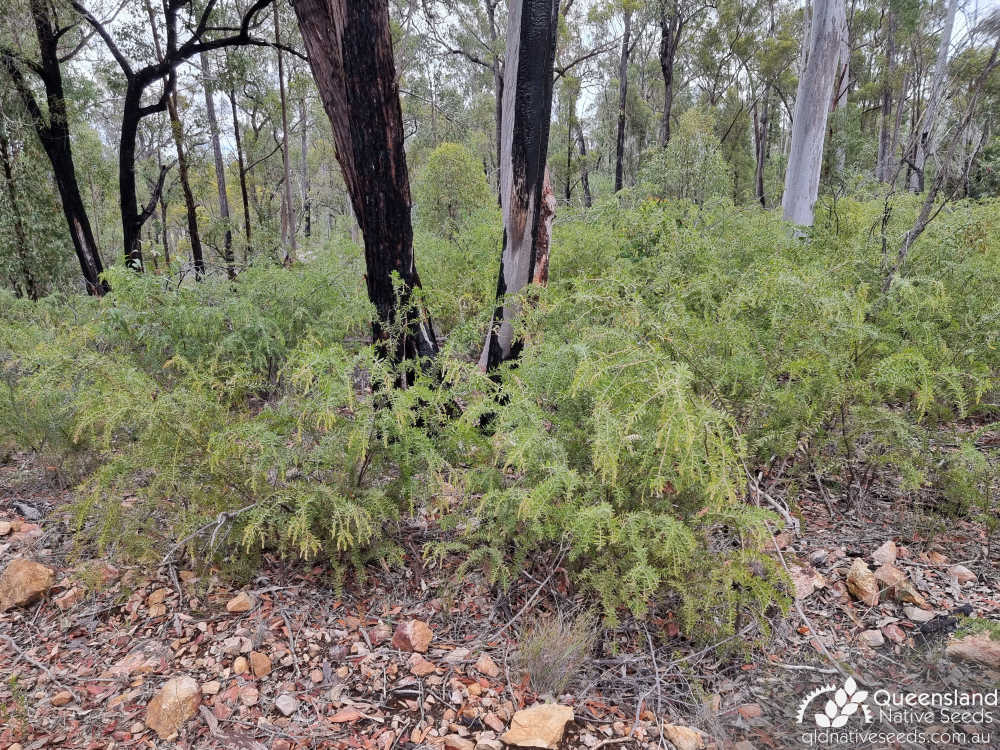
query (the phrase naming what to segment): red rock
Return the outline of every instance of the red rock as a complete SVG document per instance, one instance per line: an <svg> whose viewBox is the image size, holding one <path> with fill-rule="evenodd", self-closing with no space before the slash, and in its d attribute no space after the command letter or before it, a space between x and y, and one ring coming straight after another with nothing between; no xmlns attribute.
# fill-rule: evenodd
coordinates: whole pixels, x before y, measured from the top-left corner
<svg viewBox="0 0 1000 750"><path fill-rule="evenodd" d="M429 626L423 621L414 619L400 624L396 629L392 641L393 647L403 651L412 651L424 653L428 650L433 634Z"/></svg>
<svg viewBox="0 0 1000 750"><path fill-rule="evenodd" d="M759 703L749 703L741 705L738 709L738 713L745 719L753 719L761 717L763 713L762 708Z"/></svg>
<svg viewBox="0 0 1000 750"><path fill-rule="evenodd" d="M53 696L51 700L51 705L58 707L66 705L73 700L72 694L68 691L64 690Z"/></svg>
<svg viewBox="0 0 1000 750"><path fill-rule="evenodd" d="M500 669L492 659L489 654L484 652L480 655L474 667L481 673L490 677L497 677L500 673Z"/></svg>
<svg viewBox="0 0 1000 750"><path fill-rule="evenodd" d="M54 598L53 601L60 610L65 611L71 608L84 599L85 592L82 589L74 587Z"/></svg>
<svg viewBox="0 0 1000 750"><path fill-rule="evenodd" d="M0 613L16 606L27 606L42 597L52 586L55 573L53 569L39 563L22 558L13 558L0 575Z"/></svg>
<svg viewBox="0 0 1000 750"><path fill-rule="evenodd" d="M906 640L906 633L897 625L892 623L883 627L882 631L886 638L897 644L902 643Z"/></svg>
<svg viewBox="0 0 1000 750"><path fill-rule="evenodd" d="M254 675L259 678L265 677L272 671L272 663L270 658L266 655L260 652L252 651L249 657L252 670Z"/></svg>
<svg viewBox="0 0 1000 750"><path fill-rule="evenodd" d="M228 613L244 613L250 610L254 604L254 600L250 595L245 592L241 592L227 602L226 609Z"/></svg>
<svg viewBox="0 0 1000 750"><path fill-rule="evenodd" d="M422 677L434 673L436 668L434 664L426 659L418 653L414 653L409 662L409 668L412 674Z"/></svg>
<svg viewBox="0 0 1000 750"><path fill-rule="evenodd" d="M200 701L200 691L197 681L188 676L172 678L162 686L148 705L145 724L156 732L160 739L167 739L177 734L185 722L196 714Z"/></svg>

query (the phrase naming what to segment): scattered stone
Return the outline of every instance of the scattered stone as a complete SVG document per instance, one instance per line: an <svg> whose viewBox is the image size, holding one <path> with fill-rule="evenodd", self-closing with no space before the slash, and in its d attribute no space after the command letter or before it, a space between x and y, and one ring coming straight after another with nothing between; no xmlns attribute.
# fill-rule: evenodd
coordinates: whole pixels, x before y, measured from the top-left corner
<svg viewBox="0 0 1000 750"><path fill-rule="evenodd" d="M333 723L350 723L364 718L364 714L359 709L349 706L339 710L328 719Z"/></svg>
<svg viewBox="0 0 1000 750"><path fill-rule="evenodd" d="M959 584L964 584L968 582L977 581L978 579L977 575L963 565L953 565L948 570L949 575L957 580Z"/></svg>
<svg viewBox="0 0 1000 750"><path fill-rule="evenodd" d="M239 691L239 696L240 700L244 705L251 706L256 705L259 700L259 690L256 688L250 685L242 687Z"/></svg>
<svg viewBox="0 0 1000 750"><path fill-rule="evenodd" d="M246 674L249 670L249 664L247 659L243 656L239 656L234 660L233 667L233 674L240 675Z"/></svg>
<svg viewBox="0 0 1000 750"><path fill-rule="evenodd" d="M58 707L63 706L69 703L73 700L73 695L68 691L64 690L53 696L51 700L51 705Z"/></svg>
<svg viewBox="0 0 1000 750"><path fill-rule="evenodd" d="M299 702L294 696L287 694L281 694L275 701L275 707L280 713L286 717L291 716L299 708Z"/></svg>
<svg viewBox="0 0 1000 750"><path fill-rule="evenodd" d="M847 575L846 579L848 590L858 599L871 607L877 606L879 601L879 592L878 583L875 576L861 557L855 559Z"/></svg>
<svg viewBox="0 0 1000 750"><path fill-rule="evenodd" d="M143 733L146 729L146 725L141 721L136 721L131 724L129 730L132 735L139 735Z"/></svg>
<svg viewBox="0 0 1000 750"><path fill-rule="evenodd" d="M903 609L905 615L908 619L917 624L923 623L933 619L935 615L932 610L923 609L913 606L907 605L903 607Z"/></svg>
<svg viewBox="0 0 1000 750"><path fill-rule="evenodd" d="M155 605L163 604L167 595L171 593L170 589L166 588L159 588L149 595L146 600L146 604L151 607Z"/></svg>
<svg viewBox="0 0 1000 750"><path fill-rule="evenodd" d="M789 567L793 584L795 588L795 599L804 599L812 595L817 588L824 588L827 584L826 579L816 570L811 566L801 566L792 564Z"/></svg>
<svg viewBox="0 0 1000 750"><path fill-rule="evenodd" d="M886 638L895 643L900 644L906 641L906 634L899 626L894 623L886 624L882 629L882 632Z"/></svg>
<svg viewBox="0 0 1000 750"><path fill-rule="evenodd" d="M948 558L940 553L936 551L932 551L927 554L927 558L930 563L934 565L944 565L948 564Z"/></svg>
<svg viewBox="0 0 1000 750"><path fill-rule="evenodd" d="M434 664L426 659L418 653L414 653L409 661L409 668L412 674L421 677L434 673L436 668Z"/></svg>
<svg viewBox="0 0 1000 750"><path fill-rule="evenodd" d="M310 671L310 679L313 683L317 684L321 684L324 680L324 675L322 670L317 668Z"/></svg>
<svg viewBox="0 0 1000 750"><path fill-rule="evenodd" d="M253 674L259 678L265 677L272 671L272 664L271 660L266 654L255 651L251 651L249 657L250 664Z"/></svg>
<svg viewBox="0 0 1000 750"><path fill-rule="evenodd" d="M475 750L503 750L503 744L498 740L494 738L478 738L475 746Z"/></svg>
<svg viewBox="0 0 1000 750"><path fill-rule="evenodd" d="M204 695L215 695L221 690L221 683L217 680L213 680L202 684L201 691Z"/></svg>
<svg viewBox="0 0 1000 750"><path fill-rule="evenodd" d="M954 660L977 663L995 669L1000 669L1000 640L993 640L988 633L983 632L965 636L948 644L945 652L948 657Z"/></svg>
<svg viewBox="0 0 1000 750"><path fill-rule="evenodd" d="M558 704L537 704L529 708L518 711L513 715L509 730L500 738L505 744L518 746L546 748L550 750L556 750L563 736L566 724L574 720L574 713L571 707Z"/></svg>
<svg viewBox="0 0 1000 750"><path fill-rule="evenodd" d="M173 657L171 650L164 644L154 640L146 640L135 647L124 657L108 670L108 675L114 677L130 677L136 674L145 674L163 671Z"/></svg>
<svg viewBox="0 0 1000 750"><path fill-rule="evenodd" d="M7 521L0 521L0 536L5 536L11 532L12 528L12 523Z"/></svg>
<svg viewBox="0 0 1000 750"><path fill-rule="evenodd" d="M462 737L456 734L449 734L444 739L444 747L448 750L475 750L476 746L476 743L468 739Z"/></svg>
<svg viewBox="0 0 1000 750"><path fill-rule="evenodd" d="M740 715L745 719L749 720L761 717L763 713L762 707L757 703L748 703L740 706L737 710Z"/></svg>
<svg viewBox="0 0 1000 750"><path fill-rule="evenodd" d="M495 712L489 712L483 719L484 724L497 732L503 732L505 728L505 723Z"/></svg>
<svg viewBox="0 0 1000 750"><path fill-rule="evenodd" d="M888 540L873 552L872 557L875 562L880 565L891 564L895 562L897 558L897 548L893 540Z"/></svg>
<svg viewBox="0 0 1000 750"><path fill-rule="evenodd" d="M874 648L882 646L885 642L885 638L880 630L871 629L863 631L860 635L861 639L869 646Z"/></svg>
<svg viewBox="0 0 1000 750"><path fill-rule="evenodd" d="M161 687L148 705L145 724L156 732L160 739L167 739L177 734L185 722L196 714L200 700L200 690L197 682L188 675L171 679Z"/></svg>
<svg viewBox="0 0 1000 750"><path fill-rule="evenodd" d="M492 659L489 654L484 652L480 656L475 664L475 669L489 677L497 677L500 673L500 669Z"/></svg>
<svg viewBox="0 0 1000 750"><path fill-rule="evenodd" d="M471 652L469 648L459 647L447 653L442 660L447 664L452 665L456 665L470 658Z"/></svg>
<svg viewBox="0 0 1000 750"><path fill-rule="evenodd" d="M6 567L0 577L0 613L16 606L27 606L43 596L52 586L55 574L54 570L42 564L22 558L14 558Z"/></svg>
<svg viewBox="0 0 1000 750"><path fill-rule="evenodd" d="M666 724L663 729L663 733L671 743L675 746L677 750L702 750L705 746L704 738L702 734L699 730L689 727L678 725Z"/></svg>
<svg viewBox="0 0 1000 750"><path fill-rule="evenodd" d="M423 621L414 619L398 625L392 639L392 646L400 650L426 653L433 637L432 629Z"/></svg>
<svg viewBox="0 0 1000 750"><path fill-rule="evenodd" d="M890 592L894 598L905 603L909 603L928 610L930 606L909 580L903 571L891 564L885 564L876 570L874 575L876 579L890 589Z"/></svg>
<svg viewBox="0 0 1000 750"><path fill-rule="evenodd" d="M61 611L65 611L71 608L84 599L85 592L80 588L74 587L54 598L53 601Z"/></svg>
<svg viewBox="0 0 1000 750"><path fill-rule="evenodd" d="M180 580L184 583L190 583L196 581L198 578L197 574L193 571L189 570L179 570L179 576Z"/></svg>
<svg viewBox="0 0 1000 750"><path fill-rule="evenodd" d="M241 592L226 603L226 609L228 613L244 613L250 610L254 604L254 598L245 592Z"/></svg>
<svg viewBox="0 0 1000 750"><path fill-rule="evenodd" d="M735 743L733 750L755 750L754 745L748 741L742 740Z"/></svg>

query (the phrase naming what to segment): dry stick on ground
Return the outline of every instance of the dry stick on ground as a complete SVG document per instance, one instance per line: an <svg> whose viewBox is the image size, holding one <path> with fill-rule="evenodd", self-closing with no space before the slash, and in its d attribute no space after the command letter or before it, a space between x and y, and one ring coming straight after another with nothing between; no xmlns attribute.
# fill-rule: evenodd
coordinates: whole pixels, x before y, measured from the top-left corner
<svg viewBox="0 0 1000 750"><path fill-rule="evenodd" d="M59 678L55 676L51 669L44 664L30 656L26 652L20 648L12 638L6 635L0 635L18 655L18 659L23 659L44 672L54 683L63 688L69 690L69 688ZM77 678L67 678L75 683Z"/></svg>
<svg viewBox="0 0 1000 750"><path fill-rule="evenodd" d="M559 566L566 553L565 545L560 547L559 555L547 576L537 588L528 600L514 616L514 617L498 630L490 640L495 640L505 631L513 625L523 613L529 609L531 605L548 582L559 568Z"/></svg>
<svg viewBox="0 0 1000 750"><path fill-rule="evenodd" d="M793 596L793 604L799 616L812 635L811 641L818 647L831 663L844 678L853 677L860 684L865 684L865 682L856 676L851 674L845 670L833 656L824 644L816 636L817 631L809 619L805 614L798 599ZM791 579L792 575L791 572L769 526L765 521L765 526L771 535L775 550L783 567Z"/></svg>

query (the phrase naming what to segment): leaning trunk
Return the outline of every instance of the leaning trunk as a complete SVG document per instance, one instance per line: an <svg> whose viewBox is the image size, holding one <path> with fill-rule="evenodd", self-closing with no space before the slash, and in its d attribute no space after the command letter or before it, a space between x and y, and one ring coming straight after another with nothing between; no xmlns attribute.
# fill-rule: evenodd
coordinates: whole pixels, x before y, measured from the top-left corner
<svg viewBox="0 0 1000 750"><path fill-rule="evenodd" d="M799 80L794 110L790 151L786 172L782 207L785 220L800 226L811 226L813 222L813 211L818 192L829 106L839 51L839 28L845 13L844 0L816 0L813 10L807 59Z"/></svg>
<svg viewBox="0 0 1000 750"><path fill-rule="evenodd" d="M660 136L660 145L665 147L670 139L670 122L673 100L673 80L675 57L681 29L680 15L675 6L673 13L667 13L666 7L661 7L659 20L661 33L659 49L659 60L664 86L664 107L662 118Z"/></svg>
<svg viewBox="0 0 1000 750"><path fill-rule="evenodd" d="M526 287L535 276L540 225L544 229L542 218L542 196L549 131L558 9L558 0L510 0L504 78L503 124L501 136L500 191L504 228L503 243L497 289L498 302L479 361L480 369L490 370L519 354L520 343L514 340L513 321L518 311L518 304L510 298Z"/></svg>
<svg viewBox="0 0 1000 750"><path fill-rule="evenodd" d="M337 156L357 219L364 236L367 292L376 312L372 335L380 353L396 361L437 355L438 347L430 318L413 298L413 290L421 287L412 249L411 199L403 140L403 126L392 49L387 0L298 0L294 6L316 83L332 127Z"/></svg>
<svg viewBox="0 0 1000 750"><path fill-rule="evenodd" d="M920 120L910 184L910 188L917 193L923 192L925 183L925 167L928 154L933 152L933 137L940 103L942 98L947 71L948 55L957 7L957 0L950 0L939 42L929 97L924 115Z"/></svg>

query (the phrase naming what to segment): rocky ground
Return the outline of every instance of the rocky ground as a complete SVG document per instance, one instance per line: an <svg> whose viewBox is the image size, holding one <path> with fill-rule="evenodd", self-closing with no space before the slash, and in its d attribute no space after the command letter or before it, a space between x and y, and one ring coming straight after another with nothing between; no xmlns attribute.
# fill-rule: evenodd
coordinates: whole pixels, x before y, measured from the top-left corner
<svg viewBox="0 0 1000 750"><path fill-rule="evenodd" d="M872 499L851 503L807 496L776 537L773 554L787 567L796 588L796 604L785 617L775 616L768 636L753 622L722 644L695 644L680 636L668 610L601 632L587 661L574 672L564 695L538 695L519 649L519 635L548 612L574 613L586 605L570 591L556 550L506 592L495 591L475 574L456 583L452 573L410 555L406 572L375 570L336 589L325 565L293 565L266 557L251 581L236 587L218 572L168 564L156 570L104 561L74 547L60 511L71 498L25 456L14 455L0 470L0 748L72 747L333 748L499 750L503 747L699 749L799 748L829 698L863 714L876 690L988 690L1000 685L1000 643L969 625L1000 620L1000 577L981 527L961 522L932 528L907 512L903 501ZM909 737L852 744L865 747L1000 747L1000 728L988 744L972 744L981 717L952 725L949 742ZM846 727L902 731L923 721L875 715L867 724L852 715ZM801 714L800 705L812 695L819 696ZM850 676L850 694L836 695ZM750 637L758 640L754 648L739 648Z"/></svg>

